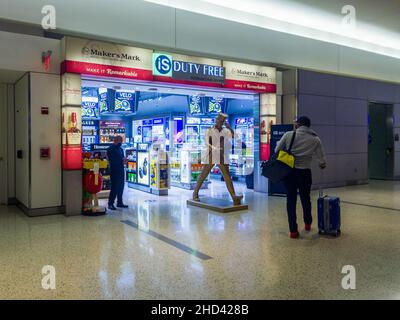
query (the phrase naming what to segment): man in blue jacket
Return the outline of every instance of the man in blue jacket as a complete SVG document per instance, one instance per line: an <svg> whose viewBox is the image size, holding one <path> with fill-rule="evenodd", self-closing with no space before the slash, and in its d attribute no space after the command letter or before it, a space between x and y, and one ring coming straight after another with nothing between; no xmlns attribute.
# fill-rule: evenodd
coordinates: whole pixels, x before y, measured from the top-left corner
<svg viewBox="0 0 400 320"><path fill-rule="evenodd" d="M128 208L128 206L123 203L123 192L125 183L124 170L125 158L123 149L121 147L123 140L122 136L116 136L114 140L113 145L107 149L107 157L109 162L111 177L111 189L109 197L108 206L108 210L116 210L116 207L114 205L115 200L117 197L117 208Z"/></svg>

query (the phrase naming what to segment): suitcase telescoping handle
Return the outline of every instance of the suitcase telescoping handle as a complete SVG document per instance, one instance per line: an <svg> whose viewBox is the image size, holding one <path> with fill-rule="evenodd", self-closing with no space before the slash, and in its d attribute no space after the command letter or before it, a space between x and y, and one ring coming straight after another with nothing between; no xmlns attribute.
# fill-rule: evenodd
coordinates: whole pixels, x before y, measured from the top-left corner
<svg viewBox="0 0 400 320"><path fill-rule="evenodd" d="M320 177L319 192L319 198L323 198L324 197L323 192L324 194L323 190L322 185L324 178L323 170L324 171L321 167L320 169Z"/></svg>

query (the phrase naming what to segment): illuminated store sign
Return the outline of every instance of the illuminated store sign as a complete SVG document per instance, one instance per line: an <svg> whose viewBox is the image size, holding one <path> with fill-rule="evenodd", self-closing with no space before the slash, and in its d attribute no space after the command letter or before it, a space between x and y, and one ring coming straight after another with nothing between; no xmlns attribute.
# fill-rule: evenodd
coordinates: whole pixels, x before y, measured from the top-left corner
<svg viewBox="0 0 400 320"><path fill-rule="evenodd" d="M195 85L211 87L222 87L237 90L243 90L262 93L276 93L276 68L257 65L252 65L216 59L178 54L155 52L151 50L92 40L69 37L65 37L62 41L64 52L64 59L61 66L61 74L69 73L109 77L125 78L129 79ZM99 98L100 113L111 112L103 92L103 97ZM131 108L125 101L120 110ZM77 95L76 99L81 98Z"/></svg>
<svg viewBox="0 0 400 320"><path fill-rule="evenodd" d="M160 53L153 53L153 75L157 76L170 77L174 79L203 82L207 82L224 83L225 79L225 68L221 66L204 64L194 62L174 60L171 55Z"/></svg>

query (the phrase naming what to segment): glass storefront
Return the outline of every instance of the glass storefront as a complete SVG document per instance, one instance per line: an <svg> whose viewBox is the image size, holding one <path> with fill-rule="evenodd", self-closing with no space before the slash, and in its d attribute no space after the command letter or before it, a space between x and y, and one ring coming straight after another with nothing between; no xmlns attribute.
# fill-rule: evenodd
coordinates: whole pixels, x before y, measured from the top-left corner
<svg viewBox="0 0 400 320"><path fill-rule="evenodd" d="M108 79L82 78L82 149L85 159L106 159L106 151L117 135L123 137L123 148L127 159L125 177L128 187L159 194L165 194L170 187L193 189L203 167L202 157L206 144L205 138L207 129L213 126L217 116L221 111L229 115L228 121L235 134L229 161L230 172L235 181L243 182L254 165L254 108L259 99L258 94L228 90L205 89L200 87L172 85L167 86L154 83L146 85L130 81L112 81ZM103 189L102 193L105 197L110 187L109 168L100 170L103 177ZM219 171L216 166L204 185L205 189L215 179L222 179Z"/></svg>

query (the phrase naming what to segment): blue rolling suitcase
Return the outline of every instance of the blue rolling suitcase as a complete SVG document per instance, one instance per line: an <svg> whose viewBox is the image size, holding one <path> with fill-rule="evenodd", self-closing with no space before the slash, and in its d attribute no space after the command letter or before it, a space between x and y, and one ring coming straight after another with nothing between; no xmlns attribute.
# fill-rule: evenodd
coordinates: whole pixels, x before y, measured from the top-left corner
<svg viewBox="0 0 400 320"><path fill-rule="evenodd" d="M318 222L319 234L326 235L331 235L336 237L340 235L341 231L341 221L340 198L336 197L323 196L322 188L320 189L318 201Z"/></svg>

